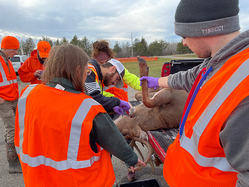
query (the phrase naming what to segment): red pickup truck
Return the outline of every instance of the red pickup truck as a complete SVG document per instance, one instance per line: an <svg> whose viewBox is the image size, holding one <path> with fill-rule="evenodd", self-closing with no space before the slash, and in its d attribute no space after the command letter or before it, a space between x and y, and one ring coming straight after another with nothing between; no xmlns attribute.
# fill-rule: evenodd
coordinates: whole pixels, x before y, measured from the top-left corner
<svg viewBox="0 0 249 187"><path fill-rule="evenodd" d="M160 129L149 131L147 131L148 137L149 142L155 151L162 162L164 162L165 156L169 145L173 142L176 137L178 133L178 128L174 128L172 129ZM162 68L161 73L161 77L170 75L168 74L173 74L179 71L186 71L186 70L198 65L202 63L204 59L190 59L186 60L172 60L169 62L164 62ZM133 107L141 103L140 101L130 101Z"/></svg>
<svg viewBox="0 0 249 187"><path fill-rule="evenodd" d="M200 58L196 59L180 60L172 60L169 62L164 62L164 63L162 67L161 73L161 77L168 76L169 74L173 74L179 71L184 71L193 67L202 63L204 59L199 59Z"/></svg>

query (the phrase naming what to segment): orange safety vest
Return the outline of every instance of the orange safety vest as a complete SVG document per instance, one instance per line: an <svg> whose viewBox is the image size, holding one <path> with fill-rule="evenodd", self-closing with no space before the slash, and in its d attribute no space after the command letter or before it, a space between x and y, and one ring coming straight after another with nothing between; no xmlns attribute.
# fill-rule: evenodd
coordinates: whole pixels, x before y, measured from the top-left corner
<svg viewBox="0 0 249 187"><path fill-rule="evenodd" d="M88 68L92 70L92 71L95 75L95 80L99 85L102 91L102 84L99 79L97 72L95 68L92 64L88 63Z"/></svg>
<svg viewBox="0 0 249 187"><path fill-rule="evenodd" d="M8 101L13 101L17 99L18 99L19 95L17 79L16 74L13 67L11 62L9 61L8 60L9 68L8 66L5 62L2 56L0 56L0 62L1 60L0 67L0 97Z"/></svg>
<svg viewBox="0 0 249 187"><path fill-rule="evenodd" d="M38 186L52 187L57 186L63 186L72 187L85 186L98 187L100 186L109 187L113 185L115 181L115 177L110 155L106 150L97 145L98 153L95 153L90 146L90 133L92 129L92 123L95 116L99 113L105 113L104 108L90 97L83 93L77 94L50 87L41 84L39 85L29 85L23 93L19 100L16 118L16 122L15 143L17 152L21 162L25 186L29 187Z"/></svg>
<svg viewBox="0 0 249 187"><path fill-rule="evenodd" d="M108 87L104 87L104 91L108 92L114 95L114 97L116 97L120 99L121 100L127 101L128 103L128 85L124 82L123 81L124 86L122 88L118 88L112 85Z"/></svg>
<svg viewBox="0 0 249 187"><path fill-rule="evenodd" d="M224 150L220 144L219 134L225 122L230 114L238 105L242 100L249 96L249 70L249 48L232 57L227 61L215 75L208 80L198 92L195 98L192 106L187 117L182 136L179 140L179 133L173 144L170 145L167 151L163 171L164 177L168 184L173 187L180 186L199 187L222 186L227 187L236 185L237 177L238 172L231 167L225 156Z"/></svg>

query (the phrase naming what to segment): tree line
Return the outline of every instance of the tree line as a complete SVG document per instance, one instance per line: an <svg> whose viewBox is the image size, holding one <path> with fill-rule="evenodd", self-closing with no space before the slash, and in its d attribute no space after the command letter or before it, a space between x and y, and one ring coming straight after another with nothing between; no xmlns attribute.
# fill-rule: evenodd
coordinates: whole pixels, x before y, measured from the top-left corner
<svg viewBox="0 0 249 187"><path fill-rule="evenodd" d="M141 41L139 38L135 38L135 39L132 46L130 42L125 42L121 43L117 41L116 41L114 46L113 49L116 58L130 57L134 57L138 55L141 56L162 56L167 55L184 54L193 52L186 46L183 46L182 41L178 42L173 42L169 43L164 40L156 40L149 44L148 44L146 40L142 36ZM38 41L46 41L50 43L51 47L59 45L64 44L70 43L77 46L81 48L90 56L91 56L92 46L93 41L90 41L86 36L80 39L76 35L71 39L73 40L69 41L64 37L62 39L53 41L48 37L41 36L43 37ZM21 41L20 44L19 54L28 55L36 48L36 46L32 38L27 38L25 41Z"/></svg>

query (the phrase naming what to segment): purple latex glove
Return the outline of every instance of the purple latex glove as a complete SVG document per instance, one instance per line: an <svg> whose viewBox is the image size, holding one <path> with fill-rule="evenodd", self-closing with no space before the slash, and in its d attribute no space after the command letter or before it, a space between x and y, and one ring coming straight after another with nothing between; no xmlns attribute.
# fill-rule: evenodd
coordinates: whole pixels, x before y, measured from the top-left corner
<svg viewBox="0 0 249 187"><path fill-rule="evenodd" d="M128 111L129 111L129 110L131 106L132 105L128 104L130 103L122 100L120 100L120 103L119 108L120 106L123 110Z"/></svg>
<svg viewBox="0 0 249 187"><path fill-rule="evenodd" d="M120 114L118 115L123 115L123 109L119 106L115 106L113 109L115 113Z"/></svg>
<svg viewBox="0 0 249 187"><path fill-rule="evenodd" d="M142 81L143 80L147 80L148 84L148 88L152 88L157 89L155 88L159 87L158 82L159 78L152 77L146 76L144 76L140 78L140 87L142 84L141 80Z"/></svg>

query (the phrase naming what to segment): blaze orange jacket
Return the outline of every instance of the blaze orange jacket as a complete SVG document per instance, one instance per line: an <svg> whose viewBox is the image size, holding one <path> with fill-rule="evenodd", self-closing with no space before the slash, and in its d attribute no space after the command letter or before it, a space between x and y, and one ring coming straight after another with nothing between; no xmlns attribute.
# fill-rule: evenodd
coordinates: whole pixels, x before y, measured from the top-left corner
<svg viewBox="0 0 249 187"><path fill-rule="evenodd" d="M103 87L103 95L107 97L116 97L120 99L128 102L128 85L134 89L140 91L142 90L140 84L140 78L136 76L137 75L130 73L125 67L125 73L123 78L123 82L124 86L122 88L118 88L112 85L108 87Z"/></svg>
<svg viewBox="0 0 249 187"><path fill-rule="evenodd" d="M236 184L238 171L234 170L228 162L225 155L224 150L220 143L219 134L224 127L225 122L229 116L242 100L249 96L249 75L248 71L249 67L249 49L247 49L230 58L213 77L212 77L199 89L197 94L187 116L183 131L182 137L179 139L179 133L173 144L169 146L166 155L163 172L164 177L169 185L173 187L179 186L200 187L198 186L206 187L215 186L234 187Z"/></svg>
<svg viewBox="0 0 249 187"><path fill-rule="evenodd" d="M98 153L95 153L90 146L90 134L92 127L92 122L95 116L100 112L105 113L104 108L90 97L82 93L77 94L65 91L40 84L38 85L30 85L23 90L20 98L18 104L16 119L15 146L22 165L25 186L29 187L38 186L50 187L59 186L78 187L82 186L100 187L98 186L108 187L112 186L115 180L110 154L97 144Z"/></svg>
<svg viewBox="0 0 249 187"><path fill-rule="evenodd" d="M34 76L35 71L38 70L44 70L44 65L40 63L37 57L37 50L33 50L31 53L30 57L28 58L18 70L18 74L22 82L31 82L31 84L40 84L43 82L40 80L38 80L38 78Z"/></svg>
<svg viewBox="0 0 249 187"><path fill-rule="evenodd" d="M128 99L128 87L126 83L124 82L123 81L124 86L122 88L118 88L112 85L108 87L105 86L103 89L104 89L103 95L107 97L109 97L110 94L110 98L112 96L119 98L121 100L128 101L126 102L130 101Z"/></svg>
<svg viewBox="0 0 249 187"><path fill-rule="evenodd" d="M8 60L8 65L7 65L2 56L0 56L0 62L1 60L0 67L0 97L5 100L9 101L13 101L19 98L19 94L17 79L16 74L12 65L11 61ZM9 67L7 66L9 65Z"/></svg>

